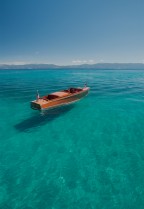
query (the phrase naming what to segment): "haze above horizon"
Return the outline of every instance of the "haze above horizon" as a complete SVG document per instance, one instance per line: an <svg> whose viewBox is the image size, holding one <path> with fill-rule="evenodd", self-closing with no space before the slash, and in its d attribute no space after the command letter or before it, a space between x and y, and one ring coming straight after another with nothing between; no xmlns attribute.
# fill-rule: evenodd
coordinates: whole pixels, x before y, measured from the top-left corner
<svg viewBox="0 0 144 209"><path fill-rule="evenodd" d="M123 0L119 1L113 0L83 0L63 0L59 1L53 0L20 0L11 1L9 0L1 0L0 5L0 63L11 64L44 63L52 63L57 65L92 64L101 62L110 63L144 63L144 29L143 25L144 13L144 0Z"/></svg>

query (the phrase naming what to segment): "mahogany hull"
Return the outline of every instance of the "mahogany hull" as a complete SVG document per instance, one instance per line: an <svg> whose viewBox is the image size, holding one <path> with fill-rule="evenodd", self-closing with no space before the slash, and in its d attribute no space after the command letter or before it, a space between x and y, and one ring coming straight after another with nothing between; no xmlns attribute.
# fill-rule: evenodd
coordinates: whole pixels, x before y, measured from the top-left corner
<svg viewBox="0 0 144 209"><path fill-rule="evenodd" d="M66 96L55 99L45 102L45 101L41 99L39 101L35 101L37 100L31 102L31 108L34 109L48 109L57 107L71 103L75 102L79 100L88 94L89 90L89 89L90 88L86 87L82 89L82 91L76 93L70 94L69 94Z"/></svg>

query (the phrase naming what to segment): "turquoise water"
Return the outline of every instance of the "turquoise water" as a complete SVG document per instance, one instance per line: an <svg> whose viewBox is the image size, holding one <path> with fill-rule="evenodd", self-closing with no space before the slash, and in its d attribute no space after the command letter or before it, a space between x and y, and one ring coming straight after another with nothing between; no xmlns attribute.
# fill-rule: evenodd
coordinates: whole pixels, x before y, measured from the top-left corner
<svg viewBox="0 0 144 209"><path fill-rule="evenodd" d="M0 73L0 179L0 209L127 209L144 209L144 71L76 70L1 70ZM89 95L77 103L54 110L41 112L30 109L29 101L35 99L36 91L38 89L41 95L73 86L82 86L86 81L91 88Z"/></svg>

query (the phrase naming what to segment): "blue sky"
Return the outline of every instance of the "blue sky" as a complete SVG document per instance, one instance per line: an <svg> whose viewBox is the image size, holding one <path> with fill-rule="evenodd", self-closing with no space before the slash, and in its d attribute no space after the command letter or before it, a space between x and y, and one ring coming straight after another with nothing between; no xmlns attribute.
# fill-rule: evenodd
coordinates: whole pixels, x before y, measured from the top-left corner
<svg viewBox="0 0 144 209"><path fill-rule="evenodd" d="M36 63L50 63L63 65L72 64L94 63L101 62L144 62L144 0L0 0L0 63L11 63L15 64Z"/></svg>

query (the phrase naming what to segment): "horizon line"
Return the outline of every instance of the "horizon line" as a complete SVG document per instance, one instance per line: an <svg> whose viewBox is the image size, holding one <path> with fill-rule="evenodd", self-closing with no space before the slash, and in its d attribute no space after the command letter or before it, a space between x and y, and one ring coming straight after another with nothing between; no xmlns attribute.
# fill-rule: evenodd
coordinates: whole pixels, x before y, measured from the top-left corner
<svg viewBox="0 0 144 209"><path fill-rule="evenodd" d="M144 64L143 62L100 62L96 63L85 63L81 64L83 63L79 64L60 64L46 63L0 63L0 66L6 65L11 66L17 66L32 65L49 65L62 66L66 66L64 67L69 66L76 66L87 65L91 65L106 64Z"/></svg>

